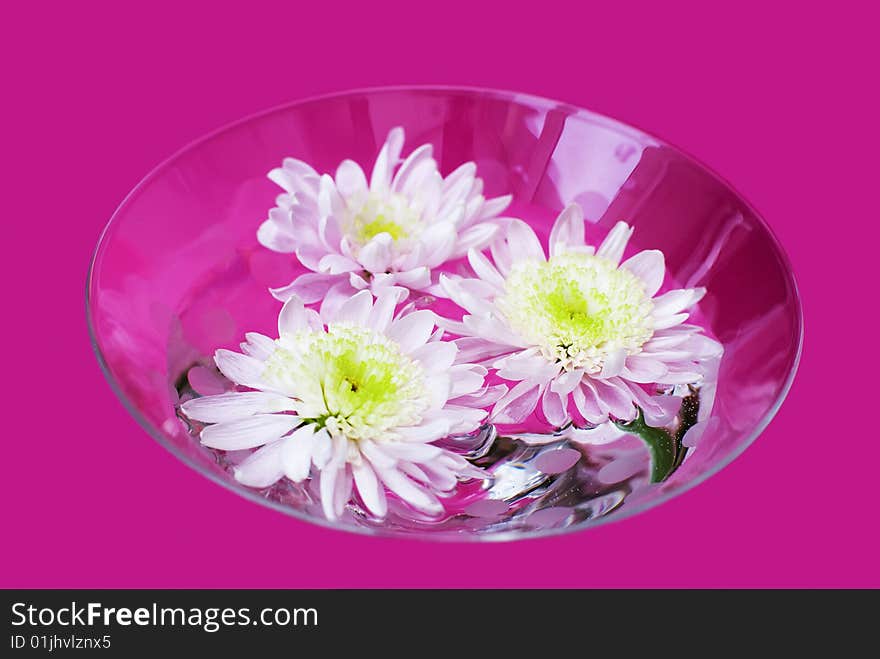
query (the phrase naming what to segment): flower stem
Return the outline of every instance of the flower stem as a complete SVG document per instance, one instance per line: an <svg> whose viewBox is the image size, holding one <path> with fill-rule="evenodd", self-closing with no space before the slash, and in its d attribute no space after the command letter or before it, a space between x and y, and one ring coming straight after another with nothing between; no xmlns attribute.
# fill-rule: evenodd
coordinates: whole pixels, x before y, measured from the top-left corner
<svg viewBox="0 0 880 659"><path fill-rule="evenodd" d="M634 420L628 422L614 421L615 425L621 430L639 436L648 447L651 454L651 482L658 483L666 479L674 469L677 451L676 440L667 430L650 426L645 423L643 411L637 407L638 413Z"/></svg>
<svg viewBox="0 0 880 659"><path fill-rule="evenodd" d="M630 422L613 421L620 430L639 436L648 447L651 454L651 482L656 483L664 481L679 467L687 453L688 448L683 446L682 440L687 431L696 423L699 409L699 394L693 387L690 394L683 399L679 414L680 420L675 432L651 426L645 423L643 409L637 408L637 417Z"/></svg>

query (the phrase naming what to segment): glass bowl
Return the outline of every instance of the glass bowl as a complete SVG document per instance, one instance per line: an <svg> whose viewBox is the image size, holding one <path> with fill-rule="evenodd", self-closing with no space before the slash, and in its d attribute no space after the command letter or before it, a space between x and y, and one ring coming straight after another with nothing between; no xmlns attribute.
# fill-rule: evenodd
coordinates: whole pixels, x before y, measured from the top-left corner
<svg viewBox="0 0 880 659"><path fill-rule="evenodd" d="M802 340L802 315L794 278L782 248L754 209L724 181L692 158L651 135L611 119L562 103L511 92L442 88L388 88L344 93L290 104L239 121L187 146L148 174L120 205L101 236L87 280L87 313L94 349L110 384L134 418L162 445L201 474L249 499L299 518L345 530L377 534L463 540L506 540L578 530L644 510L683 492L722 468L753 442L781 405L796 370ZM632 434L583 444L562 433L527 442L486 432L472 447L474 460L490 461L493 479L482 486L468 484L445 502L447 513L435 520L391 512L385 520L372 519L353 503L336 522L328 523L307 484L295 487L285 481L265 490L250 489L233 479L231 467L239 457L203 447L177 410L181 397L219 392L225 387L211 360L216 347L236 348L247 330L274 336L279 304L266 289L288 283L301 269L292 256L274 253L257 244L256 231L279 191L265 174L289 155L330 173L346 157L369 167L390 128L400 125L407 131L406 151L430 141L443 175L465 161L475 161L488 197L511 193L515 200L507 213L528 220L544 240L556 214L568 203L579 202L586 214L588 240L595 243L621 218L635 226L634 243L665 252L668 276L682 286L706 286L709 292L700 305L700 320L724 346L711 415L681 466L663 483L650 483L648 450Z"/></svg>

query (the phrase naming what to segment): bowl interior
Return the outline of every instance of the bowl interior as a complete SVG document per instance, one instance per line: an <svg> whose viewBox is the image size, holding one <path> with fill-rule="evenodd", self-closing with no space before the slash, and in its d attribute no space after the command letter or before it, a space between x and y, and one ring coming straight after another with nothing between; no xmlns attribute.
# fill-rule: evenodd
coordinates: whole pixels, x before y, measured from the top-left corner
<svg viewBox="0 0 880 659"><path fill-rule="evenodd" d="M800 350L801 318L796 288L785 257L764 223L733 189L694 160L656 138L604 117L560 103L508 93L442 89L396 89L350 93L286 106L239 122L187 147L148 175L116 211L97 248L88 284L88 315L96 350L112 386L136 419L162 444L205 475L248 497L300 517L324 523L318 506L300 496L267 496L236 483L217 454L200 446L176 413L177 398L187 386L208 394L216 385L211 356L217 347L236 348L247 330L273 335L279 305L265 289L288 283L299 267L290 256L273 253L257 244L256 231L279 191L264 175L286 156L294 156L330 173L346 157L369 167L389 129L400 124L407 133L406 153L420 143L432 142L443 175L465 161L475 161L488 196L513 194L512 213L530 222L544 238L553 218L565 205L577 201L586 211L588 237L597 240L621 218L635 226L634 243L665 252L669 275L681 286L706 286L709 293L701 304L702 321L725 347L711 419L697 448L667 482L648 486L629 479L627 487L581 494L521 506L516 516L487 504L460 515L457 525L374 525L348 515L335 525L368 532L482 539L513 538L580 528L635 512L664 500L717 471L753 441L781 403L794 372ZM621 450L586 456L622 474L637 447L625 445Z"/></svg>

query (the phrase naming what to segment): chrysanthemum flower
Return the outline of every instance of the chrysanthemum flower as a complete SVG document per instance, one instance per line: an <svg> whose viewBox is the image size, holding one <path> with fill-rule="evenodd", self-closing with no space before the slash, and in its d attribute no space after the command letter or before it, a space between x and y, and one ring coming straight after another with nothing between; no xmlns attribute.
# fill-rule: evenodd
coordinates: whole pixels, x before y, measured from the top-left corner
<svg viewBox="0 0 880 659"><path fill-rule="evenodd" d="M250 389L194 399L184 403L181 410L190 418L207 424L201 431L202 445L228 451L260 447L235 468L235 478L247 486L266 488L285 476L295 482L318 476L322 508L329 519L339 518L355 489L365 507L375 516L385 516L387 507L385 487L417 510L436 515L443 510L436 494L453 489L459 478L482 478L482 472L455 453L432 444L435 440L476 429L487 415L480 406L491 405L502 392L484 386L485 367L471 364L456 364L457 349L454 343L441 341L431 311L419 310L392 316L403 290L393 286L382 291L375 301L370 291L357 292L326 318L292 296L280 312L277 341L256 333L249 333L240 353L220 349L214 357L219 370L233 383Z"/></svg>
<svg viewBox="0 0 880 659"><path fill-rule="evenodd" d="M619 221L596 251L585 243L584 217L579 205L568 206L558 217L549 236L549 259L532 229L519 219L509 222L505 235L491 246L492 261L474 249L467 256L477 278L441 277L441 285L452 300L467 311L461 322L446 322L444 326L463 337L457 341L466 359L492 364L500 377L518 383L494 406L493 419L498 423L522 422L540 402L544 416L552 425L563 426L571 417L570 401L585 420L596 425L609 419L632 420L641 407L649 423L667 424L678 410L680 396L657 395L658 385L678 394L675 386L701 382L707 366L721 354L721 345L701 333L700 327L684 324L690 308L706 293L704 288L671 290L657 297L665 276L664 254L657 250L645 250L620 263L633 228Z"/></svg>
<svg viewBox="0 0 880 659"><path fill-rule="evenodd" d="M290 285L271 291L282 301L295 294L308 304L320 301L329 308L359 289L371 288L374 292L391 285L422 291L437 283L431 270L449 260L463 257L470 248L483 249L493 237L498 227L492 220L510 204L511 196L484 199L482 180L477 177L474 162L464 163L443 179L428 143L417 148L401 164L400 157L404 142L403 128L392 128L377 157L369 182L360 166L352 160L342 161L333 177L319 174L305 162L288 157L281 168L273 169L268 176L285 190L259 229L258 238L263 245L281 253L295 253L300 262L312 272L299 277Z"/></svg>

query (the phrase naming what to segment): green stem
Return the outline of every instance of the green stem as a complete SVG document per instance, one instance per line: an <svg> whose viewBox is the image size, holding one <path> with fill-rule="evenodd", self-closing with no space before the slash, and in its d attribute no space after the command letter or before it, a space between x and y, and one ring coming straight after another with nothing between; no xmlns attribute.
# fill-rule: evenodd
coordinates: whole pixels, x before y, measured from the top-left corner
<svg viewBox="0 0 880 659"><path fill-rule="evenodd" d="M666 479L671 473L675 466L676 452L676 439L665 429L652 427L645 423L643 411L639 407L637 418L629 422L613 421L620 430L639 436L648 447L651 454L651 482L658 483Z"/></svg>
<svg viewBox="0 0 880 659"><path fill-rule="evenodd" d="M680 422L674 433L662 428L651 427L645 422L643 410L637 407L638 414L636 418L630 422L612 421L621 430L639 436L648 447L651 454L651 482L656 483L664 481L679 467L687 453L688 449L682 445L682 440L687 431L697 422L699 407L699 393L692 387L689 395L683 398L679 414Z"/></svg>

